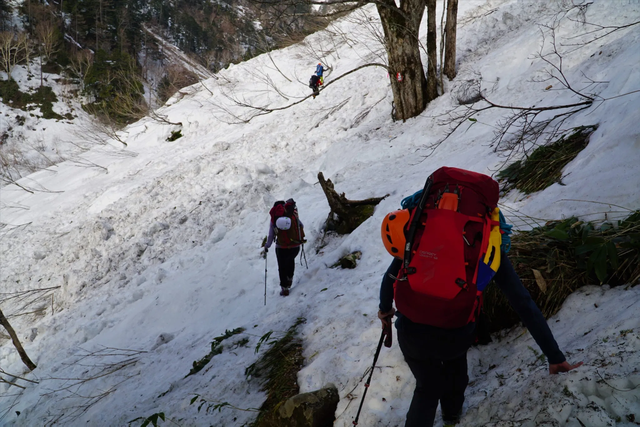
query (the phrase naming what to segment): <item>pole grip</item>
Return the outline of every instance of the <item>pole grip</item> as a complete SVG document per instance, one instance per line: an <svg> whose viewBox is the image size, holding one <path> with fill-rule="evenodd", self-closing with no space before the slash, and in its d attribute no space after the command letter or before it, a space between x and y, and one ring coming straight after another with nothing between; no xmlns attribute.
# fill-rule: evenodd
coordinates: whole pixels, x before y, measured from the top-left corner
<svg viewBox="0 0 640 427"><path fill-rule="evenodd" d="M387 324L388 325L383 328L383 332L385 336L384 342L384 346L388 348L392 346L393 341L392 324L392 316L388 316L387 318L388 322Z"/></svg>

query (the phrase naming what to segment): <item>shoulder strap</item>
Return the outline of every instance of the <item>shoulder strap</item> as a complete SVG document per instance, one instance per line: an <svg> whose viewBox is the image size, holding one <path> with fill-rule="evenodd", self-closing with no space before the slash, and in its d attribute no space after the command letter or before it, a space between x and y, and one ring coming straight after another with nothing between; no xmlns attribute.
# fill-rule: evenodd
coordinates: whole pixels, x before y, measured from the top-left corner
<svg viewBox="0 0 640 427"><path fill-rule="evenodd" d="M413 211L410 221L410 225L405 246L403 266L403 269L406 270L410 264L412 255L411 250L415 236L426 201L433 181L431 174L426 181L419 201L417 207Z"/></svg>

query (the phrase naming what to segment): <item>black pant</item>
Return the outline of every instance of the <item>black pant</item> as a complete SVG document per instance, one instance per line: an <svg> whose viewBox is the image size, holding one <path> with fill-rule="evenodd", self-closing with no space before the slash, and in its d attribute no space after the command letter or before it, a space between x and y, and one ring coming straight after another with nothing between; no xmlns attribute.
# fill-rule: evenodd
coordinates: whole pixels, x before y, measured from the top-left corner
<svg viewBox="0 0 640 427"><path fill-rule="evenodd" d="M280 284L281 287L288 288L292 285L295 267L295 259L300 250L300 246L292 248L276 248L276 254L278 265Z"/></svg>
<svg viewBox="0 0 640 427"><path fill-rule="evenodd" d="M433 425L438 404L440 402L443 417L455 417L460 413L464 402L464 393L468 384L467 363L467 351L474 339L474 324L453 330L447 330L416 324L401 316L396 323L398 331L398 341L405 359L416 380L416 386L411 404L407 416L405 427L429 427Z"/></svg>

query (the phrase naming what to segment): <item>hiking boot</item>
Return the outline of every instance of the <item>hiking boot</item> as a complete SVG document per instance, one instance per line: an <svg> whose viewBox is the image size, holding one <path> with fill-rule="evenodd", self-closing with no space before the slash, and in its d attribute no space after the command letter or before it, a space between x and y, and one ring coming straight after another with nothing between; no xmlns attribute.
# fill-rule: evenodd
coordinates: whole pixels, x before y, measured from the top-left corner
<svg viewBox="0 0 640 427"><path fill-rule="evenodd" d="M444 426L442 427L452 427L459 423L461 418L462 411L461 411L455 415L451 416L443 414L443 420Z"/></svg>
<svg viewBox="0 0 640 427"><path fill-rule="evenodd" d="M280 295L283 296L288 296L289 294L289 288L281 287L281 290Z"/></svg>

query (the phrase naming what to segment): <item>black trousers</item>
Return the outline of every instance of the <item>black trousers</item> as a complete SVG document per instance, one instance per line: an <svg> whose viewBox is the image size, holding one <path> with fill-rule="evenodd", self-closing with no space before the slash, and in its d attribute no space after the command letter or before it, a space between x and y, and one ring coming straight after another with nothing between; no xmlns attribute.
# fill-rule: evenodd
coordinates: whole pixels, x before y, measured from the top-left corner
<svg viewBox="0 0 640 427"><path fill-rule="evenodd" d="M407 416L405 427L432 427L434 422L437 408L440 402L443 418L456 417L461 411L464 401L464 393L468 384L467 363L467 351L473 341L475 325L471 324L457 330L447 330L416 324L401 316L396 323L398 331L398 342L405 359L416 380L416 386L410 407Z"/></svg>
<svg viewBox="0 0 640 427"><path fill-rule="evenodd" d="M292 284L295 268L295 259L300 250L300 246L292 248L276 248L276 255L278 266L280 282L280 286L286 288L290 288Z"/></svg>

